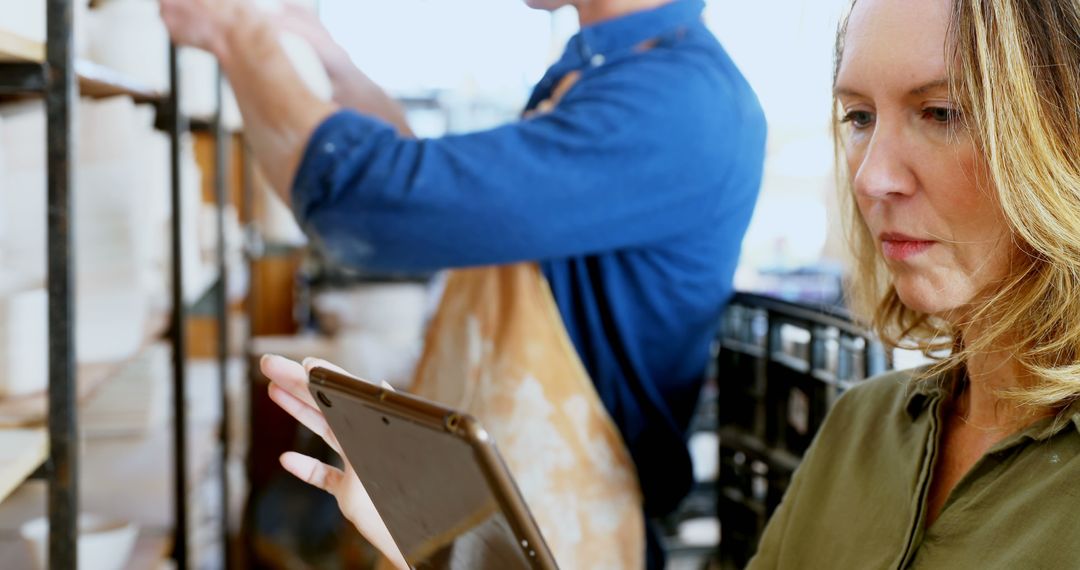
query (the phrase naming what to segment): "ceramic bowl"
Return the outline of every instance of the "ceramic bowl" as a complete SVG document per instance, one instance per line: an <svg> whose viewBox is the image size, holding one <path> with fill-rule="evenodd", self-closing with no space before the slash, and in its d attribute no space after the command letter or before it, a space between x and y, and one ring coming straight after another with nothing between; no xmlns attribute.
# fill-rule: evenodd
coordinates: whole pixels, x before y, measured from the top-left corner
<svg viewBox="0 0 1080 570"><path fill-rule="evenodd" d="M79 535L77 541L79 567L100 570L123 570L134 548L138 532L137 527L131 523L91 514L82 514L79 518ZM20 534L31 551L31 557L36 569L43 570L48 569L47 560L49 525L48 520L43 517L26 522L20 529Z"/></svg>

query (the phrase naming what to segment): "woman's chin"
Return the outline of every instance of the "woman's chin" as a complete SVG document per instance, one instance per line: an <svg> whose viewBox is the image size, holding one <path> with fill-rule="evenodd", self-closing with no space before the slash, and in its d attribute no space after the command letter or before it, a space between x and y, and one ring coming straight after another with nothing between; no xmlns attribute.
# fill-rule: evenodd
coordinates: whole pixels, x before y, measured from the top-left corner
<svg viewBox="0 0 1080 570"><path fill-rule="evenodd" d="M933 316L942 316L950 312L962 303L953 303L941 290L932 290L926 287L906 287L898 283L896 289L898 296L903 304L910 310Z"/></svg>
<svg viewBox="0 0 1080 570"><path fill-rule="evenodd" d="M927 280L912 280L896 279L893 284L900 301L910 310L937 318L956 325L965 322L974 309L973 300L977 298L976 290L953 282L931 282Z"/></svg>

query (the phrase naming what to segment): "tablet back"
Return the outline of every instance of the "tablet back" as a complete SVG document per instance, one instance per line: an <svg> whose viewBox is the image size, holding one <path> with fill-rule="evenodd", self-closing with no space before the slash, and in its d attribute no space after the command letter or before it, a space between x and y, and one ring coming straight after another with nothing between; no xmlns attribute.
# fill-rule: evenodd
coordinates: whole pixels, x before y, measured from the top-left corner
<svg viewBox="0 0 1080 570"><path fill-rule="evenodd" d="M555 568L554 562L538 530L489 437L475 420L424 400L318 368L311 373L311 391L390 532L409 563L417 569L502 569Z"/></svg>

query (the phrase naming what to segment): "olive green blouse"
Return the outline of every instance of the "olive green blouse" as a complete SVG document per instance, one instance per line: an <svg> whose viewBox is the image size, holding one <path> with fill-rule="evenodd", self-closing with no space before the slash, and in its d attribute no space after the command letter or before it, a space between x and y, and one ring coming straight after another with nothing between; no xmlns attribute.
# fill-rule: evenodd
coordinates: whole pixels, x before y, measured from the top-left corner
<svg viewBox="0 0 1080 570"><path fill-rule="evenodd" d="M878 377L849 390L835 405L795 474L787 494L767 526L750 569L1023 569L1080 569L1080 408L1074 406L1060 417L1043 419L993 446L953 489L936 521L927 529L925 523L925 501L939 446L945 388L939 377L915 381L913 371L900 371Z"/></svg>

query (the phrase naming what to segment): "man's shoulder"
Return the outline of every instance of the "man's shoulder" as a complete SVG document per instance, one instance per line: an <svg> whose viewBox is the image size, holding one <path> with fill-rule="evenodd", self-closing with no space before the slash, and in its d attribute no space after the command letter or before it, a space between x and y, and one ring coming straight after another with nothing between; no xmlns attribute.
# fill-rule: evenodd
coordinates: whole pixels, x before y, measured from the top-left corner
<svg viewBox="0 0 1080 570"><path fill-rule="evenodd" d="M702 24L692 26L683 33L670 34L643 42L628 52L623 52L592 72L593 77L639 75L646 79L654 79L658 76L665 77L665 84L682 83L692 86L704 87L713 81L718 77L744 79L735 62L730 58L717 39Z"/></svg>
<svg viewBox="0 0 1080 570"><path fill-rule="evenodd" d="M670 127L674 120L690 131L720 136L725 140L737 140L741 134L750 138L744 144L764 142L765 116L754 91L740 70L717 43L701 40L664 44L623 57L588 73L581 83L584 88L577 93L570 92L567 101L577 94L588 99L600 92L623 99L631 98L639 105L652 110L650 114ZM710 144L724 141L697 140L702 144Z"/></svg>

